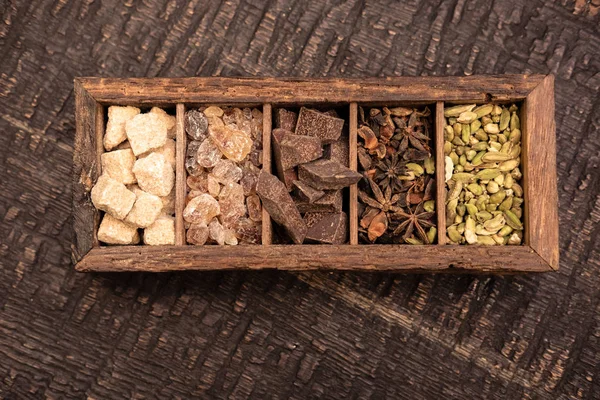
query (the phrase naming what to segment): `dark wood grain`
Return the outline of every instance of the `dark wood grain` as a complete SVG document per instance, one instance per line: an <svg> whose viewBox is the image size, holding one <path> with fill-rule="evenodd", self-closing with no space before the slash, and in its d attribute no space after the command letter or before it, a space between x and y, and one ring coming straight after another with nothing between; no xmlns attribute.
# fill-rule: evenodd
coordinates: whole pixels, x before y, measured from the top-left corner
<svg viewBox="0 0 600 400"><path fill-rule="evenodd" d="M143 248L139 246L117 246L96 248L89 252L76 267L79 271L100 271L104 272L135 271L162 272L191 269L196 270L260 269L271 268L296 271L328 269L363 271L426 272L512 273L519 272L547 272L551 270L546 261L528 246L511 247L507 246L429 246L379 245L368 246L338 245L333 246L313 245L240 246L233 250L228 247L218 246L150 246ZM498 258L506 259L505 263L497 263Z"/></svg>
<svg viewBox="0 0 600 400"><path fill-rule="evenodd" d="M359 102L366 104L406 101L414 102L425 101L482 101L516 99L523 99L544 79L544 75L501 75L497 76L457 77L451 80L438 77L400 77L347 79L257 78L252 77L236 78L172 78L168 79L152 78L113 79L109 78L80 78L81 85L99 102L111 104L169 104L175 102L202 103L213 103L222 104L225 98L236 103L268 102L276 98L279 105L296 105L300 103L338 103Z"/></svg>
<svg viewBox="0 0 600 400"><path fill-rule="evenodd" d="M357 172L357 140L358 118L358 104L354 102L349 104L349 168ZM358 184L350 185L349 192L349 243L352 245L358 245Z"/></svg>
<svg viewBox="0 0 600 400"><path fill-rule="evenodd" d="M526 242L555 269L559 268L558 237L558 198L556 184L556 151L552 150L556 145L554 109L550 104L554 104L554 76L547 76L527 97L524 103L523 118L523 133L524 137L522 154L523 166L523 186L525 194L525 226Z"/></svg>
<svg viewBox="0 0 600 400"><path fill-rule="evenodd" d="M90 194L93 185L100 174L100 155L103 149L102 138L103 133L102 108L76 80L74 89L76 102L75 106L78 110L76 124L78 134L75 138L73 158L73 206L74 212L73 217L74 241L72 247L72 260L77 263L92 248L98 245L97 232L99 221L99 213L92 204Z"/></svg>
<svg viewBox="0 0 600 400"><path fill-rule="evenodd" d="M186 178L187 180L187 172L185 166L185 160L187 144L187 136L185 132L185 128L184 121L186 109L185 104L180 103L176 105L176 162L175 200L175 245L186 245L186 237L183 216L183 211L186 205L187 187Z"/></svg>
<svg viewBox="0 0 600 400"><path fill-rule="evenodd" d="M180 1L147 0L143 2L20 0L0 2L0 106L0 274L0 397L7 399L117 399L126 398L279 399L344 398L385 399L594 399L600 396L599 376L600 198L599 160L600 20L596 1L501 1L467 0L395 2L277 0L268 2ZM146 273L77 273L70 262L72 237L72 183L75 124L74 76L138 77L221 76L360 77L485 74L555 74L557 164L560 237L560 269L555 273L510 276L402 275L391 273L253 271Z"/></svg>
<svg viewBox="0 0 600 400"><path fill-rule="evenodd" d="M444 102L436 102L434 118L435 134L434 138L435 148L435 159L436 199L436 207L437 225L438 233L437 237L439 246L446 244L446 207L445 162L445 157L443 148L444 144L444 128L445 124L444 111Z"/></svg>

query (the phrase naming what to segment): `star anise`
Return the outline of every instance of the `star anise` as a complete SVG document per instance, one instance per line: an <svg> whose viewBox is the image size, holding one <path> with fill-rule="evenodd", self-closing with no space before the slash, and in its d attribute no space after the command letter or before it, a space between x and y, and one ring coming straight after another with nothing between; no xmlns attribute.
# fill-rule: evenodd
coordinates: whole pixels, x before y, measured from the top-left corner
<svg viewBox="0 0 600 400"><path fill-rule="evenodd" d="M430 152L430 148L427 142L430 140L427 126L420 117L426 114L428 112L420 113L416 111L409 116L408 123L405 117L397 117L393 119L397 127L395 134L392 139L401 141L398 148L399 153L407 150L409 143L415 148L423 152Z"/></svg>
<svg viewBox="0 0 600 400"><path fill-rule="evenodd" d="M430 176L423 175L413 180L408 180L404 182L399 192L405 196L405 201L401 202L409 205L413 205L421 203L425 201L433 199L433 193L435 189L434 183L436 183Z"/></svg>
<svg viewBox="0 0 600 400"><path fill-rule="evenodd" d="M400 210L390 215L391 219L400 221L400 222L393 232L394 236L402 235L402 239L405 243L409 239L414 238L415 231L418 238L422 243L429 244L430 242L424 228L429 228L435 225L431 220L435 214L434 212L424 212L424 203L419 203L413 211L410 207L407 207L407 211Z"/></svg>
<svg viewBox="0 0 600 400"><path fill-rule="evenodd" d="M388 186L383 193L378 186L370 177L366 177L372 192L373 196L369 196L366 192L359 190L358 195L361 201L365 204L370 207L363 215L363 219L360 225L367 228L368 238L372 243L379 237L384 234L388 227L389 215L392 213L402 212L402 208L397 206L396 204L400 198L399 194L392 195L392 189ZM376 214L372 210L374 209L381 210Z"/></svg>
<svg viewBox="0 0 600 400"><path fill-rule="evenodd" d="M392 189L388 186L383 192L371 178L367 177L367 180L373 194L372 198L365 192L359 189L358 195L361 201L365 204L371 207L376 208L386 213L401 210L396 204L400 198L399 194L392 195Z"/></svg>
<svg viewBox="0 0 600 400"><path fill-rule="evenodd" d="M397 154L392 154L391 157L382 160L376 165L376 169L374 179L384 190L390 187L393 192L400 192L402 188L403 183L399 176L406 173L406 169L399 159Z"/></svg>
<svg viewBox="0 0 600 400"><path fill-rule="evenodd" d="M359 204L360 208L359 239L362 243L428 243L434 232L428 229L435 226L433 214L435 192L435 180L431 166L431 111L426 107L421 109L397 107L391 109L383 108L359 109L359 136L365 141L358 146L359 166L365 178L359 185Z"/></svg>

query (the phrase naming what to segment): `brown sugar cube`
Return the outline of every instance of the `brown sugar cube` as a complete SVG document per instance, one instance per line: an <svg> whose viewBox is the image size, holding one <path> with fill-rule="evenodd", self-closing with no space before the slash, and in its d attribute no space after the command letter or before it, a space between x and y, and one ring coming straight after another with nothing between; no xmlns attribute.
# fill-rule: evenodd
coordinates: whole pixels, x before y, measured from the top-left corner
<svg viewBox="0 0 600 400"><path fill-rule="evenodd" d="M106 150L109 151L116 147L127 139L125 124L135 116L140 114L140 109L136 107L126 106L110 106L108 109L108 121L106 127L106 131L103 138L103 143Z"/></svg>
<svg viewBox="0 0 600 400"><path fill-rule="evenodd" d="M153 152L147 156L139 159L134 163L133 171L137 179L139 188L147 192L159 196L168 196L174 186L175 176L174 171L163 155L159 153Z"/></svg>
<svg viewBox="0 0 600 400"><path fill-rule="evenodd" d="M92 202L97 209L104 211L117 219L123 220L130 211L135 201L136 195L123 184L105 174L100 176L91 191L91 198Z"/></svg>
<svg viewBox="0 0 600 400"><path fill-rule="evenodd" d="M162 118L165 123L167 127L167 137L170 139L176 139L176 117L168 114L167 112L162 109L157 107L153 107L150 112L158 115Z"/></svg>
<svg viewBox="0 0 600 400"><path fill-rule="evenodd" d="M126 185L132 184L137 181L132 169L136 159L131 149L124 149L120 150L116 150L104 153L101 156L101 162L102 174L106 173L112 178Z"/></svg>
<svg viewBox="0 0 600 400"><path fill-rule="evenodd" d="M143 239L145 244L150 245L175 245L175 238L174 217L164 216L157 218L155 222L144 230L144 235Z"/></svg>
<svg viewBox="0 0 600 400"><path fill-rule="evenodd" d="M159 216L163 207L163 203L160 197L139 190L136 194L136 200L131 210L126 217L124 221L132 225L143 228L150 226Z"/></svg>
<svg viewBox="0 0 600 400"><path fill-rule="evenodd" d="M155 113L146 113L144 114L138 114L125 123L125 128L126 134L134 154L138 156L161 147L167 142L167 124L162 117Z"/></svg>
<svg viewBox="0 0 600 400"><path fill-rule="evenodd" d="M99 227L98 232L98 240L103 243L110 244L129 245L138 243L140 238L136 227L115 218L108 214L105 214Z"/></svg>

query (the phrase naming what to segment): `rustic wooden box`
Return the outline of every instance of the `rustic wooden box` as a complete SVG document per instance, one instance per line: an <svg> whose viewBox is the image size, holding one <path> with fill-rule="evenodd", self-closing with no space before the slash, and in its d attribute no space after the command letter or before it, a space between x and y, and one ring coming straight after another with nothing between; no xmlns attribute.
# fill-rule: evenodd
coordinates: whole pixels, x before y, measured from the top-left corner
<svg viewBox="0 0 600 400"><path fill-rule="evenodd" d="M530 75L506 75L502 76L441 77L411 77L348 79L240 78L142 78L138 79L82 78L75 79L76 113L76 130L73 177L74 224L75 238L72 247L72 256L78 271L146 271L256 269L272 268L290 270L329 269L362 271L504 273L553 271L559 266L554 107L554 80L552 76ZM271 245L271 225L264 209L263 244L243 246L186 246L182 214L186 193L184 160L186 145L183 119L186 107L203 104L262 107L264 118L264 168L270 168L271 109L275 106L323 105L348 107L350 132L350 167L356 169L357 105L400 105L431 104L435 110L435 139L438 224L438 244L418 246L408 245L358 245L357 185L350 188L350 244L333 246L319 245ZM523 138L522 160L524 195L524 246L491 246L445 245L445 199L443 163L443 110L445 104L520 101ZM103 150L102 141L106 109L110 105L157 106L176 109L177 126L176 211L176 246L100 246L96 236L100 216L90 201L90 191L101 172L99 158Z"/></svg>

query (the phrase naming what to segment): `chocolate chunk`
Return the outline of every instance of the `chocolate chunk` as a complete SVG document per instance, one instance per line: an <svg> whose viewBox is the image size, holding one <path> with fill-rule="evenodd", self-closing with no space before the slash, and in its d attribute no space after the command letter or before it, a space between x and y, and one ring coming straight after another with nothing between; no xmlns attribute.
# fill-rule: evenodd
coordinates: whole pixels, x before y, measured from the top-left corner
<svg viewBox="0 0 600 400"><path fill-rule="evenodd" d="M279 176L280 178L284 183L289 193L290 192L291 192L293 188L293 181L299 180L298 179L298 175L297 168L291 168L293 169L286 170Z"/></svg>
<svg viewBox="0 0 600 400"><path fill-rule="evenodd" d="M303 164L298 167L298 175L300 180L317 189L340 189L356 183L363 177L357 172L352 170L337 162L325 159L321 159L309 163Z"/></svg>
<svg viewBox="0 0 600 400"><path fill-rule="evenodd" d="M332 109L324 112L322 113L324 114L332 117L339 118L339 114L334 110Z"/></svg>
<svg viewBox="0 0 600 400"><path fill-rule="evenodd" d="M297 113L281 108L275 110L275 128L279 128L288 130L294 132L298 118Z"/></svg>
<svg viewBox="0 0 600 400"><path fill-rule="evenodd" d="M349 137L342 136L336 141L330 144L325 146L325 154L324 158L337 162L347 167L349 166Z"/></svg>
<svg viewBox="0 0 600 400"><path fill-rule="evenodd" d="M343 195L342 190L334 190L332 191L325 191L325 195L312 203L305 202L300 200L295 203L300 213L313 212L338 212L342 210L343 200Z"/></svg>
<svg viewBox="0 0 600 400"><path fill-rule="evenodd" d="M337 213L306 213L304 220L308 227L308 231L305 238L306 242L313 242L325 244L343 244L347 239L347 231L348 221L347 214L343 212L339 212Z"/></svg>
<svg viewBox="0 0 600 400"><path fill-rule="evenodd" d="M276 162L276 169L277 175L284 183L289 192L292 190L292 183L294 180L298 180L298 176L296 168L292 168L285 170L281 169L280 163ZM280 143L284 136L289 135L287 134L293 135L293 133L289 131L282 129L274 129L272 132L272 137L273 149L278 148L278 144ZM273 153L276 153L275 149ZM274 158L277 158L276 154Z"/></svg>
<svg viewBox="0 0 600 400"><path fill-rule="evenodd" d="M323 143L327 144L336 141L341 135L344 123L343 119L333 117L325 114L318 111L302 107L298 119L295 132L298 135L303 135L319 137Z"/></svg>
<svg viewBox="0 0 600 400"><path fill-rule="evenodd" d="M303 202L312 203L321 198L325 195L325 191L315 189L304 183L296 180L297 181L293 181L293 188L294 194L299 200Z"/></svg>
<svg viewBox="0 0 600 400"><path fill-rule="evenodd" d="M292 168L298 165L312 161L321 157L323 152L322 145L320 139L316 137L295 135L286 130L280 129L275 129L272 134L273 136L273 142L274 156L278 173Z"/></svg>
<svg viewBox="0 0 600 400"><path fill-rule="evenodd" d="M276 177L262 170L258 179L256 190L262 202L263 206L267 211L273 220L284 227L294 243L301 244L303 241L307 231L307 227L286 188L284 184Z"/></svg>

